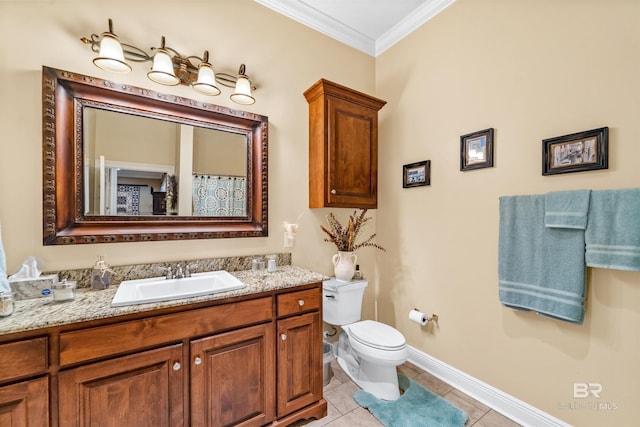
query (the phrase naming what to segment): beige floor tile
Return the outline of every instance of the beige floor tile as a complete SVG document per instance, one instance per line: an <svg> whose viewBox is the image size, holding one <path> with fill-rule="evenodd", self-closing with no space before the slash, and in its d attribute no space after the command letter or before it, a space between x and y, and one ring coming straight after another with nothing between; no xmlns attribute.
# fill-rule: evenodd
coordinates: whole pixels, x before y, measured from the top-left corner
<svg viewBox="0 0 640 427"><path fill-rule="evenodd" d="M336 407L337 410L344 415L360 406L353 400L354 393L360 388L352 382L347 382L327 391L324 395L326 400Z"/></svg>
<svg viewBox="0 0 640 427"><path fill-rule="evenodd" d="M326 425L326 427L378 427L383 425L369 413L369 411L359 406L358 408L350 412Z"/></svg>
<svg viewBox="0 0 640 427"><path fill-rule="evenodd" d="M471 398L467 395L455 389L454 389L442 397L469 415L469 420L467 426L473 425L490 410L487 406Z"/></svg>
<svg viewBox="0 0 640 427"><path fill-rule="evenodd" d="M441 396L446 394L453 390L453 387L445 382L430 374L425 372L422 372L417 376L412 379L426 388L430 391Z"/></svg>
<svg viewBox="0 0 640 427"><path fill-rule="evenodd" d="M334 378L336 378L337 379L339 383L344 383L352 381L350 379L342 369L339 365L336 359L334 358L331 363L331 368Z"/></svg>
<svg viewBox="0 0 640 427"><path fill-rule="evenodd" d="M404 375L409 378L413 379L422 373L424 372L410 363L406 362L398 367L398 372Z"/></svg>
<svg viewBox="0 0 640 427"><path fill-rule="evenodd" d="M491 410L480 418L477 422L473 424L473 427L521 427L521 425L504 416L496 411Z"/></svg>

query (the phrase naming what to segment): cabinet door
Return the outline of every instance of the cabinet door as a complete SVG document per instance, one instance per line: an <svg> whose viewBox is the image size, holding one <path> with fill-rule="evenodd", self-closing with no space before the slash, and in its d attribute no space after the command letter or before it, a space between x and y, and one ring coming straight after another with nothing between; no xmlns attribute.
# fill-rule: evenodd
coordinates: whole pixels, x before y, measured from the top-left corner
<svg viewBox="0 0 640 427"><path fill-rule="evenodd" d="M339 98L328 97L327 103L329 120L328 133L328 162L326 196L328 201L327 206L340 207L347 207L356 206L366 208L377 208L377 111Z"/></svg>
<svg viewBox="0 0 640 427"><path fill-rule="evenodd" d="M277 357L278 361L277 398L278 417L283 416L318 401L322 398L322 339L320 329L320 315L318 311L277 321L278 323L278 344Z"/></svg>
<svg viewBox="0 0 640 427"><path fill-rule="evenodd" d="M42 426L44 427L49 426L49 410L48 377L41 378L0 387L0 426L7 427Z"/></svg>
<svg viewBox="0 0 640 427"><path fill-rule="evenodd" d="M213 427L234 425L249 426L260 426L271 422L275 417L275 371L274 330L272 322L192 341L191 346L191 422L194 427L206 426Z"/></svg>
<svg viewBox="0 0 640 427"><path fill-rule="evenodd" d="M184 425L184 370L182 366L183 345L179 344L172 346L138 353L105 361L70 369L59 373L59 425L64 426L91 427L95 426L108 427L134 426L139 427L172 427Z"/></svg>

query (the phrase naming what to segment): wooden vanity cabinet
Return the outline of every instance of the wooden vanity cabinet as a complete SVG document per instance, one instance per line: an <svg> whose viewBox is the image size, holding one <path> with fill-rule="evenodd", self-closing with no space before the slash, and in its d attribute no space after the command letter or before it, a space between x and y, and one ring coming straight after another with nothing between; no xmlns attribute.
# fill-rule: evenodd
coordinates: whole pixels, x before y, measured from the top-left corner
<svg viewBox="0 0 640 427"><path fill-rule="evenodd" d="M274 402L275 378L275 362L273 325L269 323L191 341L191 425L212 427L233 425L252 426L262 426L275 418Z"/></svg>
<svg viewBox="0 0 640 427"><path fill-rule="evenodd" d="M321 292L319 288L277 295L277 310L278 314L277 329L278 333L277 340L278 344L277 349L278 376L277 393L277 412L279 417L287 415L318 401L322 398L323 376L322 361L321 308Z"/></svg>
<svg viewBox="0 0 640 427"><path fill-rule="evenodd" d="M321 418L327 414L327 404L322 395L321 283L298 287L198 305L130 315L120 319L110 318L40 330L46 337L10 341L8 337L0 337L0 359L7 361L15 370L0 369L0 426L24 426L28 425L62 427L119 426L153 427L162 426L285 426L302 419ZM17 337L23 338L37 332L30 332Z"/></svg>
<svg viewBox="0 0 640 427"><path fill-rule="evenodd" d="M309 208L336 207L377 208L378 116L378 112L387 102L338 84L321 79L303 93L309 105Z"/></svg>
<svg viewBox="0 0 640 427"><path fill-rule="evenodd" d="M148 426L167 427L184 425L184 376L182 344L175 345L133 354L66 370L59 373L59 425L83 427L100 426Z"/></svg>
<svg viewBox="0 0 640 427"><path fill-rule="evenodd" d="M31 339L22 340L0 344L0 352L2 363L0 370L0 426L7 427L40 426L49 426L49 378L47 374L48 368L48 341L45 336Z"/></svg>

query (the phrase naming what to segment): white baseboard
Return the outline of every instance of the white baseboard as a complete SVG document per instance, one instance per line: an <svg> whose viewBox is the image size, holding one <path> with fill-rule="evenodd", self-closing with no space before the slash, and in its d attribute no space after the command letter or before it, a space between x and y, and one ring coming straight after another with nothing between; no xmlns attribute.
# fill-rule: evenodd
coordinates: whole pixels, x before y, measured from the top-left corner
<svg viewBox="0 0 640 427"><path fill-rule="evenodd" d="M572 426L528 404L493 387L409 345L409 362L449 384L503 415L526 427L541 427L545 426L554 427L570 427Z"/></svg>

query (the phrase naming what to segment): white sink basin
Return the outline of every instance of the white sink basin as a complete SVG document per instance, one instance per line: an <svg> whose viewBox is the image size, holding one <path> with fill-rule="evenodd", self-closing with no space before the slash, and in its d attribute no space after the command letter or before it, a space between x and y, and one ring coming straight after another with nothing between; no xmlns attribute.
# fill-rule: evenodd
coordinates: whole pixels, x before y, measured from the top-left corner
<svg viewBox="0 0 640 427"><path fill-rule="evenodd" d="M156 302L199 296L240 289L246 285L225 270L200 273L194 273L190 278L168 279L161 277L122 281L112 301L111 307L115 307Z"/></svg>

